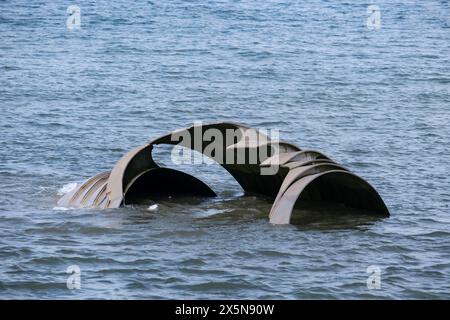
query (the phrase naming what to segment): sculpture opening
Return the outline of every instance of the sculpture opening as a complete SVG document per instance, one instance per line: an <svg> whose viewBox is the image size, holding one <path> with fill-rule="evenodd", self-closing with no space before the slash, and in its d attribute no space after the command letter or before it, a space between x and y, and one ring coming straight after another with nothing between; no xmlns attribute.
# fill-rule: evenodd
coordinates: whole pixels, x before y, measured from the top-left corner
<svg viewBox="0 0 450 320"><path fill-rule="evenodd" d="M377 215L388 216L388 211L377 192L366 182L358 177L350 173L342 171L330 171L320 175L307 185L301 194L299 200L303 201L332 203L341 204L350 208L363 209L364 212L372 212Z"/></svg>
<svg viewBox="0 0 450 320"><path fill-rule="evenodd" d="M287 224L291 222L291 217L294 207L299 208L312 208L316 209L322 205L328 210L334 206L340 212L346 211L355 214L366 214L385 217L389 216L388 210L378 193L367 182L355 175L347 171L341 170L331 170L303 177L293 183L273 205L270 217L272 223L279 224Z"/></svg>
<svg viewBox="0 0 450 320"><path fill-rule="evenodd" d="M161 167L165 167L170 164L170 168L186 173L200 180L211 188L218 196L239 196L244 194L244 191L240 185L232 175L221 165L209 157L195 150L184 147L179 147L172 145L161 145L154 145L152 152L152 156L156 164Z"/></svg>
<svg viewBox="0 0 450 320"><path fill-rule="evenodd" d="M125 192L124 200L124 204L137 204L160 198L183 196L204 197L215 197L216 194L210 187L200 180L186 173L168 168L155 168L144 171L140 174L130 183L128 188Z"/></svg>

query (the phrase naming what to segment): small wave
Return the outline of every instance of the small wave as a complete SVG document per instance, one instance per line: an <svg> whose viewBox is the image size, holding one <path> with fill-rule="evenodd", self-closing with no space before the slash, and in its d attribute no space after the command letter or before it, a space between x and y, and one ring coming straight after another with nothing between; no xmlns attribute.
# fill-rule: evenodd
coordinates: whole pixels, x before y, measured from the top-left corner
<svg viewBox="0 0 450 320"><path fill-rule="evenodd" d="M191 238L195 238L207 235L208 233L204 231L200 230L176 230L174 231L165 231L161 232L158 236L161 238L166 237L178 237Z"/></svg>
<svg viewBox="0 0 450 320"><path fill-rule="evenodd" d="M436 238L441 237L445 238L449 236L450 234L449 232L445 231L432 231L430 232L419 234L419 236L431 237Z"/></svg>
<svg viewBox="0 0 450 320"><path fill-rule="evenodd" d="M271 250L258 250L258 253L265 256L272 257L284 257L292 255L289 253L279 251Z"/></svg>
<svg viewBox="0 0 450 320"><path fill-rule="evenodd" d="M189 266L199 266L207 264L202 259L190 258L192 259L188 259L181 262L182 265Z"/></svg>
<svg viewBox="0 0 450 320"><path fill-rule="evenodd" d="M231 209L218 209L213 208L209 209L206 209L196 214L196 217L200 218L204 218L213 217L217 215L228 213L234 211Z"/></svg>
<svg viewBox="0 0 450 320"><path fill-rule="evenodd" d="M200 292L209 291L218 291L231 290L250 289L254 289L259 287L252 282L244 280L240 280L238 281L212 281L202 282L194 284L182 285L175 286L175 288L188 289L194 291L202 291Z"/></svg>

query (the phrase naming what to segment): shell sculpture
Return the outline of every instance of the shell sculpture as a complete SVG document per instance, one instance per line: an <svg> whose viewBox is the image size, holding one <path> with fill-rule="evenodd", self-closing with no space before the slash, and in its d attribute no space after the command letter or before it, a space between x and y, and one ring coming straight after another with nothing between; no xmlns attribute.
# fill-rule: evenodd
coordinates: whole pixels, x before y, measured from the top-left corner
<svg viewBox="0 0 450 320"><path fill-rule="evenodd" d="M158 165L153 159L152 154L153 146L164 144L184 147L200 152L216 161L232 175L247 194L254 194L272 197L274 201L269 216L271 224L289 224L294 207L299 207L308 202L325 202L356 209L360 212L384 217L389 216L389 211L379 194L368 182L332 160L321 152L313 150L303 150L296 146L286 142L271 140L269 136L257 130L239 124L229 123L215 123L213 124L195 124L191 127L175 131L136 148L125 154L110 171L97 174L63 196L58 201L58 206L77 208L117 208L126 204L133 204L139 199L151 199L161 194L171 195L180 194L201 197L212 197L217 195L210 187L200 180L186 173ZM232 139L224 139L232 133Z"/></svg>

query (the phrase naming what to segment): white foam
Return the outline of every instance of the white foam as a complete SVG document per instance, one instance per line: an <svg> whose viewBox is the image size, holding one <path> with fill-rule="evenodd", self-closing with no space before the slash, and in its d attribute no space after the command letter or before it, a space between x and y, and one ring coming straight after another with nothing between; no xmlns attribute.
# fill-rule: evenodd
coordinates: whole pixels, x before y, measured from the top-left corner
<svg viewBox="0 0 450 320"><path fill-rule="evenodd" d="M146 209L149 211L154 211L158 209L158 205L156 204L154 204L150 206Z"/></svg>
<svg viewBox="0 0 450 320"><path fill-rule="evenodd" d="M73 182L74 183L70 183L66 184L59 189L57 194L61 196L68 193L74 190L78 185L77 183Z"/></svg>
<svg viewBox="0 0 450 320"><path fill-rule="evenodd" d="M60 207L56 206L52 208L52 210L59 211L65 211L70 210L70 208L64 207Z"/></svg>

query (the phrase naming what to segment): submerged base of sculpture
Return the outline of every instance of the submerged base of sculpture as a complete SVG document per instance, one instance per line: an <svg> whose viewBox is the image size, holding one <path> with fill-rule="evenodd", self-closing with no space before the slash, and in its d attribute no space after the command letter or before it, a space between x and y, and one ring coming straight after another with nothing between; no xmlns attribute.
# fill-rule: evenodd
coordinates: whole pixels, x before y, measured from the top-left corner
<svg viewBox="0 0 450 320"><path fill-rule="evenodd" d="M258 194L275 198L269 216L270 222L276 224L289 224L294 207L310 202L325 202L360 210L361 213L383 216L389 216L389 211L380 196L370 184L344 167L336 163L322 153L312 150L302 150L298 147L289 143L271 140L268 136L254 129L232 123L217 123L205 125L195 125L189 128L178 130L130 151L119 160L110 172L99 173L59 199L58 205L65 207L102 208L116 208L126 204L138 203L143 200L165 194L176 195L187 195L195 197L212 197L217 195L210 187L200 180L186 173L169 168L159 166L152 158L153 145L166 144L192 149L199 152L218 162L230 173L247 193ZM223 138L229 136L231 131L232 139Z"/></svg>

